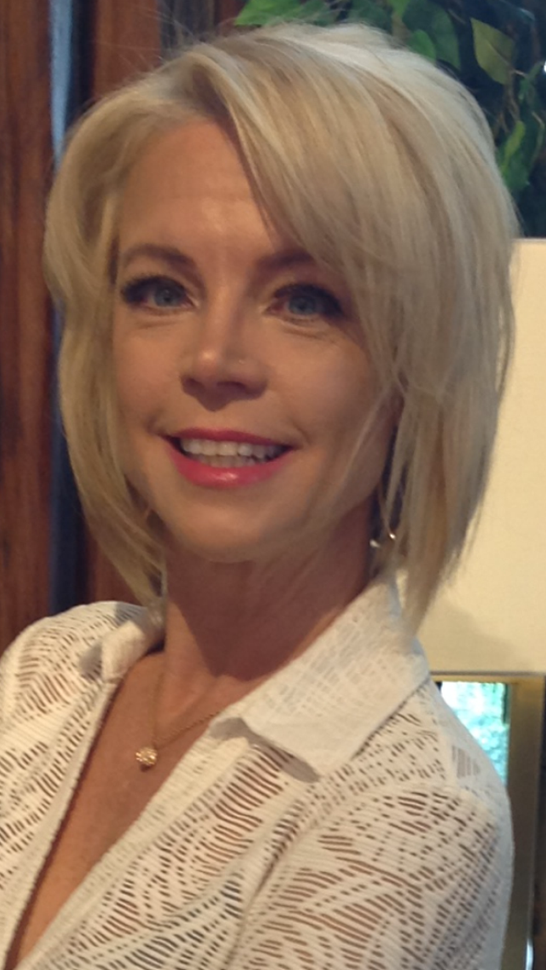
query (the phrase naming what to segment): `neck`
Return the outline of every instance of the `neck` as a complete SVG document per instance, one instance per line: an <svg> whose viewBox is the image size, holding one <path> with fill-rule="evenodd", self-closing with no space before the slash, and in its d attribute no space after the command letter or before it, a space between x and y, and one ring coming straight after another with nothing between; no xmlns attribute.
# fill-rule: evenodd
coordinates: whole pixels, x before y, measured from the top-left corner
<svg viewBox="0 0 546 970"><path fill-rule="evenodd" d="M362 521L357 529L354 516L349 516L333 537L266 562L210 563L186 552L182 555L169 554L165 649L165 677L180 690L182 684L187 700L211 693L221 685L232 701L247 692L306 649L364 587L367 581L367 544L363 539Z"/></svg>

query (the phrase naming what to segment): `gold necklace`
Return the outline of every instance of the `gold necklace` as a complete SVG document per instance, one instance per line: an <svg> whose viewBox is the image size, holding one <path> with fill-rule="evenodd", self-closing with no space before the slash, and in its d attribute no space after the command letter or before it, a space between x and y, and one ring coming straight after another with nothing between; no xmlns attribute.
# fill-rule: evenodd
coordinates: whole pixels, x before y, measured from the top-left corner
<svg viewBox="0 0 546 970"><path fill-rule="evenodd" d="M220 708L178 729L174 729L161 739L157 738L157 711L159 692L162 678L158 679L154 700L154 712L151 735L151 744L142 746L135 753L136 760L143 771L153 768L158 762L160 750L183 735L213 719L224 708Z"/></svg>

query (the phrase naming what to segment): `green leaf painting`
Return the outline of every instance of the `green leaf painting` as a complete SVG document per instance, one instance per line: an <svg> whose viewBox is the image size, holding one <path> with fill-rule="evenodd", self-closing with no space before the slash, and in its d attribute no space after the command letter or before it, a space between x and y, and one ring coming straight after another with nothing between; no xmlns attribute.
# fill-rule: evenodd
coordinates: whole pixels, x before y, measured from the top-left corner
<svg viewBox="0 0 546 970"><path fill-rule="evenodd" d="M512 39L488 24L471 18L473 32L475 55L479 66L495 81L504 85L509 81L514 44Z"/></svg>
<svg viewBox="0 0 546 970"><path fill-rule="evenodd" d="M274 19L291 20L308 20L320 26L326 26L335 22L337 16L325 0L308 0L302 4L297 0L250 0L235 20L237 26L263 26Z"/></svg>
<svg viewBox="0 0 546 970"><path fill-rule="evenodd" d="M288 19L300 15L301 5L298 0L249 0L236 19L235 23L240 26L262 26L274 19Z"/></svg>
<svg viewBox="0 0 546 970"><path fill-rule="evenodd" d="M321 26L327 26L335 22L336 16L334 12L324 0L309 0L301 5L299 17L310 20L314 23Z"/></svg>
<svg viewBox="0 0 546 970"><path fill-rule="evenodd" d="M435 62L437 58L437 52L434 43L430 37L425 31L418 29L411 34L408 40L408 47L415 52Z"/></svg>
<svg viewBox="0 0 546 970"><path fill-rule="evenodd" d="M410 0L390 0L390 5L398 17L401 19L403 18L407 7Z"/></svg>
<svg viewBox="0 0 546 970"><path fill-rule="evenodd" d="M419 37L424 31L432 42L435 52L436 59L443 61L458 69L460 65L459 48L456 31L450 18L446 11L441 7L429 0L409 0L403 16L403 22L413 32L419 31ZM423 49L417 51L430 57L430 45L426 45L421 38L417 43L422 45ZM410 44L415 49L419 49Z"/></svg>
<svg viewBox="0 0 546 970"><path fill-rule="evenodd" d="M353 0L348 16L348 21L362 21L380 29L390 32L392 15L389 9L373 0Z"/></svg>
<svg viewBox="0 0 546 970"><path fill-rule="evenodd" d="M391 34L398 42L445 69L467 86L482 108L490 125L495 143L497 162L505 182L519 207L525 232L546 237L546 78L544 72L546 57L546 20L531 11L527 0L432 0L248 0L235 22L241 26L259 26L275 20L305 20L324 26L340 21L363 22Z"/></svg>
<svg viewBox="0 0 546 970"><path fill-rule="evenodd" d="M544 145L546 133L546 126L543 120L534 113L528 112L524 120L519 120L510 134L499 147L497 153L497 161L505 182L515 198L528 186L531 173L539 153Z"/></svg>

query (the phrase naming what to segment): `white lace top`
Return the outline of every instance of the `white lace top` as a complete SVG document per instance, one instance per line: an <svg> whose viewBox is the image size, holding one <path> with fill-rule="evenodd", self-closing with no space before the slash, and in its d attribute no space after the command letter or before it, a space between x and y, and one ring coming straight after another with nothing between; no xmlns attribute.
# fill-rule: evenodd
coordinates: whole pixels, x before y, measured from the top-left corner
<svg viewBox="0 0 546 970"><path fill-rule="evenodd" d="M488 760L445 704L431 680L422 649L403 634L393 592L382 582L371 587L301 656L215 719L125 834L94 867L20 965L21 970L373 970L495 970L499 968L510 891L512 848L509 809L504 789ZM0 667L0 967L62 818L112 693L131 664L159 637L143 609L122 604L103 603L79 608L29 627L10 648Z"/></svg>

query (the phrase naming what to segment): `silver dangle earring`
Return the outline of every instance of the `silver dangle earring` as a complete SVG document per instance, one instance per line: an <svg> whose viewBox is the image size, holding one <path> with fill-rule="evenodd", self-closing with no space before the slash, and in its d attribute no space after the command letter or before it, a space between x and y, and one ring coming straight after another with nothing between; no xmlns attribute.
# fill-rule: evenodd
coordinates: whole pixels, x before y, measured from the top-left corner
<svg viewBox="0 0 546 970"><path fill-rule="evenodd" d="M377 489L376 494L376 504L373 517L375 528L372 529L372 536L369 541L370 548L376 551L384 548L389 543L394 543L396 539L396 533L391 526L387 518L385 510L385 502L382 489L380 484Z"/></svg>

